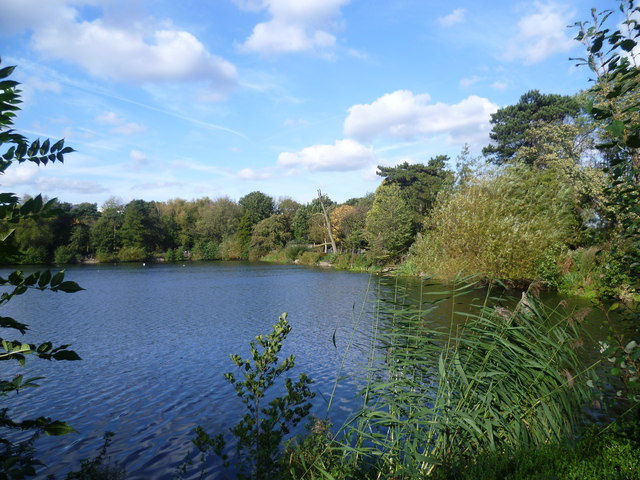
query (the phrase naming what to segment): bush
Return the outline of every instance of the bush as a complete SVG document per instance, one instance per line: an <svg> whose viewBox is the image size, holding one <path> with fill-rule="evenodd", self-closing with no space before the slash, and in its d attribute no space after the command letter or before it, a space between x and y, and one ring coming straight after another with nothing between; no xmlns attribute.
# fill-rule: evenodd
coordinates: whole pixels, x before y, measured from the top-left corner
<svg viewBox="0 0 640 480"><path fill-rule="evenodd" d="M141 261L145 260L148 256L146 250L141 247L128 246L130 247L122 247L119 251L117 256L120 261L125 262L132 262Z"/></svg>
<svg viewBox="0 0 640 480"><path fill-rule="evenodd" d="M595 297L600 280L601 273L598 264L598 255L599 249L595 247L581 248L568 252L561 262L560 272L560 276L557 287L559 292L564 295L574 295L590 297Z"/></svg>
<svg viewBox="0 0 640 480"><path fill-rule="evenodd" d="M323 255L322 253L308 251L303 253L297 258L297 263L304 265L316 265Z"/></svg>
<svg viewBox="0 0 640 480"><path fill-rule="evenodd" d="M114 254L110 252L106 251L102 251L100 250L96 252L96 258L97 262L102 263L114 263L118 261L118 257Z"/></svg>
<svg viewBox="0 0 640 480"><path fill-rule="evenodd" d="M225 260L239 260L243 258L243 248L241 243L239 239L235 236L231 236L224 239L220 244L218 248L218 255L220 259Z"/></svg>
<svg viewBox="0 0 640 480"><path fill-rule="evenodd" d="M285 256L288 261L293 262L297 259L304 253L308 251L308 249L306 246L298 245L289 245L284 250Z"/></svg>
<svg viewBox="0 0 640 480"><path fill-rule="evenodd" d="M66 264L77 263L78 259L78 256L73 248L69 246L60 246L55 250L54 255L54 260L56 264Z"/></svg>
<svg viewBox="0 0 640 480"><path fill-rule="evenodd" d="M29 247L23 254L20 259L20 264L32 265L35 264L45 264L49 262L49 255L45 247Z"/></svg>
<svg viewBox="0 0 640 480"><path fill-rule="evenodd" d="M555 249L561 249L577 240L579 220L574 208L575 192L559 173L551 168L541 170L520 166L513 166L496 175L466 186L446 197L442 197L425 223L425 233L411 248L411 259L423 273L432 274L443 280L451 280L460 272L520 282L534 280L538 275L540 266L549 259L545 258Z"/></svg>
<svg viewBox="0 0 640 480"><path fill-rule="evenodd" d="M218 246L214 241L209 241L204 243L196 245L194 249L194 260L215 260L219 258Z"/></svg>

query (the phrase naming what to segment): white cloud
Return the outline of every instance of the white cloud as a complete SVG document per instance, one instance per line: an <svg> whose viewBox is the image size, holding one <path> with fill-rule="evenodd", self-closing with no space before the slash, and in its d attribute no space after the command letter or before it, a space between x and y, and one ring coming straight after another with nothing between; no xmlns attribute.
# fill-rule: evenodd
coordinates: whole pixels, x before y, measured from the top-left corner
<svg viewBox="0 0 640 480"><path fill-rule="evenodd" d="M33 29L41 27L52 21L56 22L61 21L72 21L75 16L75 12L73 8L67 6L68 0L3 0L0 3L0 31L2 34L11 35L22 31L26 29Z"/></svg>
<svg viewBox="0 0 640 480"><path fill-rule="evenodd" d="M491 86L492 88L500 91L506 90L508 87L508 83L503 81L496 81L491 84Z"/></svg>
<svg viewBox="0 0 640 480"><path fill-rule="evenodd" d="M110 125L114 127L109 130L110 133L124 135L130 135L146 131L146 127L141 124L133 122L128 122L123 118L117 115L115 112L109 111L95 118L95 121L100 124Z"/></svg>
<svg viewBox="0 0 640 480"><path fill-rule="evenodd" d="M475 75L470 77L462 78L459 83L462 88L468 88L483 80L483 78L479 76Z"/></svg>
<svg viewBox="0 0 640 480"><path fill-rule="evenodd" d="M272 177L272 172L268 169L257 170L250 168L246 168L241 170L237 174L237 178L244 180L260 180L267 179Z"/></svg>
<svg viewBox="0 0 640 480"><path fill-rule="evenodd" d="M131 149L129 156L136 166L144 165L148 163L148 159L147 155L143 152L139 150L135 149L133 149L132 151Z"/></svg>
<svg viewBox="0 0 640 480"><path fill-rule="evenodd" d="M517 26L519 32L508 41L505 58L509 60L522 60L524 64L529 65L540 62L556 53L567 52L577 44L567 33L567 26L570 22L571 16L566 10L554 3L548 3L544 4L536 2L535 4L537 11L520 19Z"/></svg>
<svg viewBox="0 0 640 480"><path fill-rule="evenodd" d="M123 118L118 116L115 112L110 111L102 114L96 117L95 121L101 124L118 125L124 122Z"/></svg>
<svg viewBox="0 0 640 480"><path fill-rule="evenodd" d="M332 32L339 27L340 8L351 0L264 0L261 7L267 9L272 17L269 21L260 23L255 26L251 35L241 46L242 50L270 55L282 53L290 53L308 51L330 51L335 45L336 39ZM254 9L258 6L255 1L237 0L234 2L247 9Z"/></svg>
<svg viewBox="0 0 640 480"><path fill-rule="evenodd" d="M107 189L95 182L78 180L58 177L43 177L38 179L37 185L39 189L51 192L62 192L66 193L71 191L83 194L95 195L95 194L107 192Z"/></svg>
<svg viewBox="0 0 640 480"><path fill-rule="evenodd" d="M24 185L33 184L38 174L38 166L28 161L27 163L15 164L9 169L4 172L0 177L0 182L3 187L9 187L17 185Z"/></svg>
<svg viewBox="0 0 640 480"><path fill-rule="evenodd" d="M146 131L146 127L141 124L133 122L129 122L110 129L110 133L118 134L123 135L132 135L138 133Z"/></svg>
<svg viewBox="0 0 640 480"><path fill-rule="evenodd" d="M451 13L445 16L437 18L439 25L446 28L464 22L467 11L465 8L457 8Z"/></svg>
<svg viewBox="0 0 640 480"><path fill-rule="evenodd" d="M298 152L286 152L280 153L278 160L278 164L284 167L303 167L312 171L345 171L362 169L370 165L375 159L374 151L371 147L367 147L351 139L346 139L342 140L338 140L332 145L328 145L324 144L307 147Z"/></svg>
<svg viewBox="0 0 640 480"><path fill-rule="evenodd" d="M288 127L297 127L304 126L308 125L308 121L304 119L296 118L298 119L287 119L283 122L283 126Z"/></svg>
<svg viewBox="0 0 640 480"><path fill-rule="evenodd" d="M141 22L134 19L125 22L120 18L112 23L102 18L86 21L80 20L78 11L70 5L106 3L101 0L88 0L73 3L69 0L3 0L0 4L0 18L16 20L10 31L32 30L31 42L35 49L49 58L58 59L77 65L96 77L140 83L203 82L210 84L210 89L223 95L237 84L237 72L235 66L221 57L214 55L191 33L174 29L166 22L160 27L150 25L150 21ZM9 22L0 20L0 27Z"/></svg>
<svg viewBox="0 0 640 480"><path fill-rule="evenodd" d="M476 96L470 96L457 104L431 103L429 94L415 94L407 90L401 90L382 96L370 104L360 104L352 106L344 123L344 135L364 140L381 135L405 139L443 135L447 136L449 141L454 143L465 142L472 144L485 141L490 130L490 115L498 110L498 106L487 99Z"/></svg>

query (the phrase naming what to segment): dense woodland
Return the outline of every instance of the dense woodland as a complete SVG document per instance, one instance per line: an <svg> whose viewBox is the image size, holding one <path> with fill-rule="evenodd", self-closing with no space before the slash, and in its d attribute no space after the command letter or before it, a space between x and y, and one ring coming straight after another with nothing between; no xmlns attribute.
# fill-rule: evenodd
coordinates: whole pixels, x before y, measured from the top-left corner
<svg viewBox="0 0 640 480"><path fill-rule="evenodd" d="M598 117L598 105L606 104L617 114L636 122L638 113L625 108L638 100L638 90L628 91L612 104L602 91L593 89L570 96L527 91L516 104L502 108L492 115L491 143L475 158L466 145L455 160L441 154L421 163L378 167L378 173L384 180L374 193L339 204L322 194L306 205L286 197L274 199L260 191L251 192L236 201L227 197L159 202L136 200L124 204L113 197L102 205L83 203L75 205L56 201L50 216L21 222L12 238L22 255L14 259L20 263L69 263L81 261L113 262L158 259L169 261L236 259L317 262L323 253L333 253L327 260L345 268L373 268L398 263L406 273L428 274L447 281L460 272L475 273L520 284L535 281L572 293L591 294L597 291L626 291L632 288L634 276L638 276L636 244L624 229L637 228L638 211L632 200L638 196L638 149L621 145L612 135L611 123Z"/></svg>

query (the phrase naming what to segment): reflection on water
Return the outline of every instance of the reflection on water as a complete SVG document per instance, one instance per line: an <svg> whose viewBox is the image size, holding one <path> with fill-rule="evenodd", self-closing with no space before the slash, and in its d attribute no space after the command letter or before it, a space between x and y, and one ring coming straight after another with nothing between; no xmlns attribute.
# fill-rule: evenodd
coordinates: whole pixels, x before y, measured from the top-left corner
<svg viewBox="0 0 640 480"><path fill-rule="evenodd" d="M38 455L48 466L47 472L61 476L98 451L105 431L116 432L109 455L126 468L129 478L173 478L185 455L192 451L191 430L200 423L211 434L223 433L243 415L242 405L222 374L233 369L229 353L247 354L249 342L259 333L267 333L280 314L287 311L293 328L281 355L296 354L296 372L306 372L315 382L314 414L324 418L337 375L345 376L337 386L329 415L335 425L340 425L357 407L357 376L367 359L368 339L380 297L389 300L405 289L411 302L439 299L438 309L428 316L435 326L449 328L453 311L484 302L487 292L480 290L445 298L443 286L431 286L414 279L380 281L366 274L268 264L219 262L169 265L100 265L69 268L67 277L87 289L72 295L48 292L30 292L11 301L1 313L30 325L29 342L52 340L55 344L72 343L83 362L54 362L32 361L19 373L45 375L41 388L26 390L8 400L14 414L43 415L70 422L80 433L56 438L42 438L37 445ZM600 338L600 320L591 315L586 320ZM5 365L5 379L19 368ZM210 468L224 476L212 458ZM344 352L349 352L341 372L340 367Z"/></svg>

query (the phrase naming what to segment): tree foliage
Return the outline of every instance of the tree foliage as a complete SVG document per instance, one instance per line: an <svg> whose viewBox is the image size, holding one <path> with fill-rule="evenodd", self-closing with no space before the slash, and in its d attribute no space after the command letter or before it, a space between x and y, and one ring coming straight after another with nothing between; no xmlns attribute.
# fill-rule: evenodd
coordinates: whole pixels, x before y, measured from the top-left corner
<svg viewBox="0 0 640 480"><path fill-rule="evenodd" d="M577 22L578 34L576 38L584 44L587 50L587 57L578 59L579 65L586 65L595 76L591 90L592 98L586 108L587 112L597 121L601 122L606 133L604 140L599 146L608 155L610 182L605 192L611 236L611 250L608 260L627 272L625 281L630 288L640 289L640 101L640 70L637 59L638 42L640 38L640 8L631 0L619 0L618 8L625 18L619 28L611 29L606 25L613 10L606 10L599 13L593 8L591 21Z"/></svg>
<svg viewBox="0 0 640 480"><path fill-rule="evenodd" d="M523 147L531 146L526 137L527 131L538 124L560 124L577 116L580 111L580 106L575 97L552 94L542 94L537 90L532 90L522 95L517 104L504 107L491 115L492 130L490 136L492 143L483 149L483 154L493 163L500 165L512 161L516 153ZM533 159L526 157L526 163L531 164Z"/></svg>
<svg viewBox="0 0 640 480"><path fill-rule="evenodd" d="M34 456L33 443L37 437L43 433L49 435L62 435L74 431L67 423L40 416L29 418L30 412L11 412L9 399L7 407L0 409L0 478L23 478L37 475L37 466L42 465ZM8 79L15 67L0 68L0 145L4 152L0 158L0 172L4 173L14 162L30 161L39 165L64 160L64 155L73 151L70 147L65 147L63 139L51 145L50 140L28 142L26 138L13 130L13 122L20 103L18 83ZM25 335L29 329L27 325L13 318L2 316L0 322L3 336L0 340L0 360L11 361L24 365L28 357L49 360L80 360L79 356L66 345L54 346L49 340L39 344L4 337L11 331ZM56 201L44 202L40 195L28 199L21 204L13 193L0 193L0 222L3 228L0 240L0 263L6 263L14 258L17 251L10 241L15 230L27 221L37 221L45 215ZM4 290L0 298L0 307L31 290L74 293L82 289L74 282L65 280L64 271L54 273L50 271L36 272L26 275L20 271L16 271L0 278L0 285ZM27 378L19 374L10 379L0 379L0 396L9 397L26 388L38 387L37 381L42 377ZM15 435L19 432L28 432L27 440L15 440L25 435Z"/></svg>
<svg viewBox="0 0 640 480"><path fill-rule="evenodd" d="M259 191L254 191L240 198L239 203L243 208L250 224L254 225L263 220L271 216L275 211L275 206L273 198Z"/></svg>
<svg viewBox="0 0 640 480"><path fill-rule="evenodd" d="M420 163L412 164L405 162L394 167L378 166L377 175L384 177L384 184L389 185L394 184L399 186L401 193L409 206L418 215L418 221L422 221L422 217L430 211L434 204L439 192L451 186L453 182L453 173L447 169L448 155L439 155L430 159L426 165Z"/></svg>
<svg viewBox="0 0 640 480"><path fill-rule="evenodd" d="M551 252L557 254L579 241L580 220L575 207L576 192L570 182L555 169L539 169L519 165L461 188L446 198L442 198L426 222L424 233L411 250L413 260L423 272L435 275L443 279L452 279L460 272L471 274L479 273L488 277L517 281L536 278L539 267L545 255Z"/></svg>
<svg viewBox="0 0 640 480"><path fill-rule="evenodd" d="M380 257L385 257L389 260L394 260L407 250L413 239L414 235L412 211L403 196L400 185L393 183L387 185L381 184L376 191L373 205L366 218L365 232L370 247L374 254Z"/></svg>

